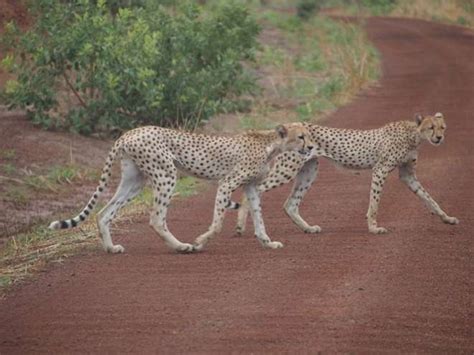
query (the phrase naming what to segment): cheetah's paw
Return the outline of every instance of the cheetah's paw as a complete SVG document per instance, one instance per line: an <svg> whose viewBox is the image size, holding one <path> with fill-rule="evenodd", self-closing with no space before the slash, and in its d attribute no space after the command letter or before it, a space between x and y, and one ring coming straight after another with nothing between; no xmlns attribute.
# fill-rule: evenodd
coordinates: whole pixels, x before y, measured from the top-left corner
<svg viewBox="0 0 474 355"><path fill-rule="evenodd" d="M199 244L195 242L193 245L193 251L198 251L196 252L202 251L203 247L204 249L204 244Z"/></svg>
<svg viewBox="0 0 474 355"><path fill-rule="evenodd" d="M308 234L313 234L320 233L322 231L321 227L317 225L312 225L314 226L308 226L302 230Z"/></svg>
<svg viewBox="0 0 474 355"><path fill-rule="evenodd" d="M244 234L245 230L246 229L240 226L237 226L235 229L235 231L234 236L239 237L240 237Z"/></svg>
<svg viewBox="0 0 474 355"><path fill-rule="evenodd" d="M443 220L444 223L454 225L459 224L459 220L455 217L452 217L446 216Z"/></svg>
<svg viewBox="0 0 474 355"><path fill-rule="evenodd" d="M123 253L125 249L124 248L124 247L118 244L112 246L111 247L107 247L106 250L109 253L114 254Z"/></svg>
<svg viewBox="0 0 474 355"><path fill-rule="evenodd" d="M271 241L267 243L266 242L264 246L267 248L274 249L278 249L283 247L283 244L281 242L275 241Z"/></svg>
<svg viewBox="0 0 474 355"><path fill-rule="evenodd" d="M197 250L195 245L190 244L186 243L181 243L175 250L180 253L191 253Z"/></svg>
<svg viewBox="0 0 474 355"><path fill-rule="evenodd" d="M388 233L388 230L386 228L380 227L370 227L369 230L370 233L375 234L384 234Z"/></svg>

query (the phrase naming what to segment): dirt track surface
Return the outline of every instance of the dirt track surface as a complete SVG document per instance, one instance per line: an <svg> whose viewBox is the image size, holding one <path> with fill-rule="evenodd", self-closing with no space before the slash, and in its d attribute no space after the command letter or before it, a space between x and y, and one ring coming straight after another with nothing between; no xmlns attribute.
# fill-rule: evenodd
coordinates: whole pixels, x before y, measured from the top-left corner
<svg viewBox="0 0 474 355"><path fill-rule="evenodd" d="M329 162L322 162L318 179L306 198L301 212L309 221L322 225L323 234L312 236L301 233L283 213L281 207L289 191L289 185L264 196L264 213L269 236L286 244L282 250L263 250L248 231L243 238L231 238L236 214L228 213L224 232L200 254L180 255L170 252L148 226L147 216L134 226L121 224L115 230L115 241L126 247L124 255L106 255L102 251L81 255L54 266L34 280L15 289L0 304L0 353L55 352L140 352L288 352L326 350L342 352L379 352L383 350L470 353L474 351L473 322L473 239L472 235L474 196L472 185L474 174L474 34L465 30L417 21L390 19L372 19L368 23L369 34L383 55L384 74L379 87L369 90L354 102L331 116L327 124L339 127L372 128L393 120L411 118L414 112L431 113L443 111L448 123L446 142L441 147L423 146L419 160L418 177L425 187L448 213L461 219L460 226L448 226L430 214L419 200L401 184L394 172L385 186L378 223L390 229L390 235L374 236L367 233L365 220L371 172L354 173L335 168ZM214 188L196 197L173 204L169 218L169 227L182 241L190 241L206 229L211 219Z"/></svg>

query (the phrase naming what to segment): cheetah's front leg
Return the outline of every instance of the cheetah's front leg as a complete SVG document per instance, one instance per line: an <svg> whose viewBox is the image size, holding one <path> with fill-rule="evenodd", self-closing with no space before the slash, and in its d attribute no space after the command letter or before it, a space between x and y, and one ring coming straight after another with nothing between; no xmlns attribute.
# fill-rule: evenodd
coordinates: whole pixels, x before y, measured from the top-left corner
<svg viewBox="0 0 474 355"><path fill-rule="evenodd" d="M367 214L368 228L370 233L377 234L382 234L387 233L387 229L382 227L378 227L376 219L378 210L378 206L383 188L386 178L390 172L394 168L390 167L376 165L373 169L372 180L370 195L369 206Z"/></svg>
<svg viewBox="0 0 474 355"><path fill-rule="evenodd" d="M265 192L289 182L297 175L306 161L299 153L290 151L280 154L277 158L274 166L262 182L258 186L259 193ZM237 235L241 235L244 233L249 210L248 200L244 194L240 205L236 227L236 231Z"/></svg>
<svg viewBox="0 0 474 355"><path fill-rule="evenodd" d="M425 204L429 208L432 213L438 215L444 223L451 224L458 224L459 220L455 217L451 217L446 214L437 203L423 187L416 177L415 170L416 164L414 160L413 162L400 166L399 171L399 176L401 181L406 184L408 188L418 196Z"/></svg>
<svg viewBox="0 0 474 355"><path fill-rule="evenodd" d="M302 218L299 212L299 206L302 200L316 178L317 177L318 159L314 158L305 163L303 167L299 172L296 178L290 195L286 201L284 207L287 214L298 227L302 229L306 233L317 233L321 232L320 226L316 225L311 226Z"/></svg>
<svg viewBox="0 0 474 355"><path fill-rule="evenodd" d="M274 249L283 247L283 244L277 241L272 241L266 233L261 211L260 196L254 183L244 186L244 189L250 209L251 214L254 222L255 235L260 242L264 247Z"/></svg>

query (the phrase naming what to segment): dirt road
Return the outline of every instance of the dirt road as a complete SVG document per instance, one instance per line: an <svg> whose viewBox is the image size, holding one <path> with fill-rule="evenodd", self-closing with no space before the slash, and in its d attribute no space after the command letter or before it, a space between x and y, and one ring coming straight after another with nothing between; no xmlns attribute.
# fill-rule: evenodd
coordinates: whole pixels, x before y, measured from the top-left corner
<svg viewBox="0 0 474 355"><path fill-rule="evenodd" d="M448 213L461 219L460 226L447 226L430 214L419 200L398 181L395 173L388 181L382 198L379 224L390 229L390 235L374 236L367 233L365 220L371 172L354 173L338 169L322 161L319 178L303 204L302 213L310 222L322 225L323 234L316 236L302 234L280 209L289 191L288 185L264 196L264 212L269 235L285 244L282 250L262 250L249 232L242 238L231 238L235 215L229 212L223 234L211 242L204 252L192 255L178 255L169 251L148 226L146 215L133 225L120 224L115 230L116 240L127 248L124 255L106 255L102 251L78 256L52 267L34 280L14 290L0 305L0 353L54 352L169 353L200 352L287 352L329 350L341 352L400 351L473 353L474 349L473 281L474 141L474 34L466 30L418 21L390 19L373 19L368 22L369 34L382 54L384 74L379 86L368 91L354 102L331 116L327 124L339 127L372 128L393 120L411 118L414 112L431 113L443 111L448 123L446 142L440 147L424 146L421 152L418 176L425 187ZM182 241L190 241L206 229L211 219L214 189L174 205L169 216L169 226Z"/></svg>

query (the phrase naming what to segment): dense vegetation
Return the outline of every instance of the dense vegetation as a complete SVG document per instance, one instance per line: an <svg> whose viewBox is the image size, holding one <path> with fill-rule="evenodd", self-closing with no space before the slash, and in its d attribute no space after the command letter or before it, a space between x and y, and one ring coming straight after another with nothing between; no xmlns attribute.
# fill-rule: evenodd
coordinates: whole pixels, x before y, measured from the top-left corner
<svg viewBox="0 0 474 355"><path fill-rule="evenodd" d="M25 108L33 121L47 127L71 127L82 134L100 130L126 129L141 124L152 124L193 127L217 112L234 108L239 96L252 90L254 81L243 71L242 60L253 59L259 27L243 6L230 2L213 8L213 12L203 12L200 7L188 1L179 6L166 7L150 1L147 6L140 6L140 1L128 1L129 7L119 9L120 2L80 0L75 1L39 0L35 7L37 17L34 25L25 33L20 33L13 24L8 25L5 43L13 50L3 61L2 65L17 75L17 80L9 82L4 93L11 107Z"/></svg>
<svg viewBox="0 0 474 355"><path fill-rule="evenodd" d="M370 46L360 25L338 22L317 14L320 9L335 0L320 1L306 0L265 2L247 1L220 1L210 0L197 2L158 0L41 0L30 2L36 20L26 33L21 32L12 24L8 25L4 42L12 51L1 63L16 75L16 80L9 81L3 95L10 107L24 108L33 122L48 128L67 128L83 133L121 131L144 124L193 128L217 114L245 110L235 116L242 128L261 128L270 126L282 116L289 120L311 120L348 101L357 90L378 77L376 51ZM359 0L372 6L384 6L394 0ZM276 42L264 39L269 31ZM257 39L261 26L265 33Z"/></svg>

